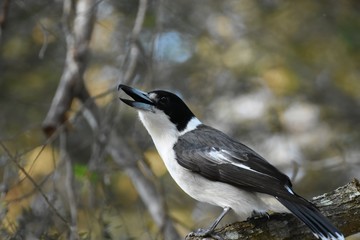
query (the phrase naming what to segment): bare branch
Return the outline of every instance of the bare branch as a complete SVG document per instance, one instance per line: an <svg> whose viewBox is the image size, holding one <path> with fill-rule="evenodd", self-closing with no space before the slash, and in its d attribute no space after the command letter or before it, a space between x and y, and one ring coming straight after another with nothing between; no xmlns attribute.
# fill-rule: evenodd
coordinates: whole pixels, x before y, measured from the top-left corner
<svg viewBox="0 0 360 240"><path fill-rule="evenodd" d="M116 136L116 134L112 134L110 142L108 146L108 150L110 154L113 158L116 163L123 168L129 177L130 177L142 200L146 206L155 222L159 227L162 230L164 238L168 240L175 240L179 239L179 236L173 225L173 221L167 214L165 210L165 204L163 196L159 192L151 181L145 177L144 173L140 169L135 161L142 158L142 156L139 156L135 153L130 151L131 148L124 143L119 136Z"/></svg>
<svg viewBox="0 0 360 240"><path fill-rule="evenodd" d="M138 38L142 28L147 8L147 0L140 0L137 14L132 32L131 39L130 49L128 53L128 65L126 69L125 73L123 77L122 82L127 83L131 82L130 81L134 76L135 71L139 55L141 52L141 48L139 47L140 43L138 42Z"/></svg>
<svg viewBox="0 0 360 240"><path fill-rule="evenodd" d="M40 59L43 59L48 46L48 32L44 25L39 20L39 25L41 29L41 31L43 35L43 42L40 50L38 55Z"/></svg>
<svg viewBox="0 0 360 240"><path fill-rule="evenodd" d="M43 130L48 137L55 132L54 131L66 121L66 113L75 97L80 97L82 98L89 95L84 85L82 78L86 65L86 56L91 35L93 29L95 12L94 8L95 4L95 0L79 0L76 4L76 13L74 21L74 28L72 34L69 28L69 23L71 15L72 7L74 3L70 0L66 0L64 3L63 26L67 44L67 50L64 70L60 80L60 82L47 115L43 123Z"/></svg>
<svg viewBox="0 0 360 240"><path fill-rule="evenodd" d="M65 162L65 176L64 183L68 202L70 211L70 217L71 221L70 226L70 233L69 240L74 240L79 238L77 232L77 207L75 195L74 190L74 181L73 168L71 160L67 152L66 145L66 133L63 132L60 136L60 156L61 160Z"/></svg>
<svg viewBox="0 0 360 240"><path fill-rule="evenodd" d="M132 33L132 38L134 39L138 39L138 37L142 29L143 24L147 8L147 0L140 0L139 2L139 6L135 22Z"/></svg>

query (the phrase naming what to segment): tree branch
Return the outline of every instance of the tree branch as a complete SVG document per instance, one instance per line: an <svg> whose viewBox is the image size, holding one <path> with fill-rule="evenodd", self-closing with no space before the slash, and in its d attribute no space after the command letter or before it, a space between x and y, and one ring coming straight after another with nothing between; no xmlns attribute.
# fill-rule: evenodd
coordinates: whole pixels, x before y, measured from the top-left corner
<svg viewBox="0 0 360 240"><path fill-rule="evenodd" d="M64 10L62 23L67 45L67 50L64 70L60 80L60 82L46 117L43 123L43 130L48 137L52 135L56 129L62 125L66 120L66 114L71 104L75 97L89 96L82 80L84 71L86 66L86 57L88 50L88 45L90 41L94 23L95 13L94 8L95 4L95 0L81 0L76 2L76 15L75 15L73 31L69 29L69 24L71 13L73 9L72 7L74 3L70 0L66 0L64 3Z"/></svg>
<svg viewBox="0 0 360 240"><path fill-rule="evenodd" d="M145 176L140 167L137 163L135 159L141 159L143 156L138 156L131 151L131 147L127 146L121 139L120 137L113 133L111 137L110 143L107 148L107 150L110 154L115 162L124 169L126 173L131 179L136 189L147 208L154 221L161 230L165 240L175 240L180 239L179 235L174 227L173 221L167 213L165 206L165 202L162 194L160 194L158 190L152 181ZM150 169L146 169L146 171L151 171ZM142 166L142 168L146 168L146 166Z"/></svg>
<svg viewBox="0 0 360 240"><path fill-rule="evenodd" d="M129 83L132 78L134 77L137 64L140 53L142 53L138 39L140 32L141 32L146 13L147 7L147 0L140 0L137 14L132 32L130 42L131 40L130 48L128 52L128 56L125 58L129 61L125 61L124 64L128 63L127 64L126 70L120 82L127 83Z"/></svg>
<svg viewBox="0 0 360 240"><path fill-rule="evenodd" d="M273 213L269 217L251 218L245 221L231 224L218 230L217 233L225 240L229 239L234 240L240 239L244 240L249 239L266 239L270 240L274 239L300 239L298 240L315 239L315 238L307 227L294 216L291 214L285 214ZM353 181L331 192L313 198L312 201L316 206L318 206L322 213L330 219L332 223L336 226L347 236L351 235L360 231L360 182L355 178ZM186 240L205 240L205 238L197 237L186 237Z"/></svg>
<svg viewBox="0 0 360 240"><path fill-rule="evenodd" d="M91 118L93 130L96 134L98 144L110 154L118 165L123 168L133 183L154 221L163 234L164 239L175 240L180 239L172 220L167 214L163 197L158 190L152 181L145 176L137 162L142 156L134 157L134 153L127 149L132 149L113 131L108 131L110 134L98 131L106 122L104 118L100 113L100 110L89 94L84 85L82 77L86 66L85 57L86 56L93 26L93 12L89 6L93 6L94 0L85 0L77 1L73 32L70 29L70 21L74 2L70 0L64 1L63 30L65 34L67 45L67 52L64 70L57 90L48 113L43 123L43 130L48 137L58 130L60 126L67 122L66 115L74 98L78 98L84 105L91 116L87 115L87 119ZM132 42L129 52L130 54L130 62L125 74L124 80L127 82L132 78L134 72L139 51L137 46L136 41L141 30L147 7L147 0L141 0L139 3L139 8L131 38Z"/></svg>

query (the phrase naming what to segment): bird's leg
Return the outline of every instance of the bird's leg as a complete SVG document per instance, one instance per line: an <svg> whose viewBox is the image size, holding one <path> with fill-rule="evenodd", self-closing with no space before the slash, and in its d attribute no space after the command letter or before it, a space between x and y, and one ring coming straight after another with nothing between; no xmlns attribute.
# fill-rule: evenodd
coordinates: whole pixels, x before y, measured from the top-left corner
<svg viewBox="0 0 360 240"><path fill-rule="evenodd" d="M215 220L209 228L205 229L199 229L196 231L189 234L190 236L194 236L201 237L210 236L216 239L222 240L220 239L223 239L219 236L215 234L213 234L213 232L216 227L222 219L227 213L231 208L229 207L224 207L222 212Z"/></svg>
<svg viewBox="0 0 360 240"><path fill-rule="evenodd" d="M224 207L222 213L216 218L214 222L208 229L209 232L213 232L216 227L222 219L227 213L230 209L230 207Z"/></svg>

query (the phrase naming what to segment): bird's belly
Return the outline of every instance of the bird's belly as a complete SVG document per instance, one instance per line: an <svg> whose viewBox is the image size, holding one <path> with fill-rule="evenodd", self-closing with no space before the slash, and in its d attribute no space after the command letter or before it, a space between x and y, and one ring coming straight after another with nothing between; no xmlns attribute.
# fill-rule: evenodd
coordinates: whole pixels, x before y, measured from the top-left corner
<svg viewBox="0 0 360 240"><path fill-rule="evenodd" d="M266 211L268 208L256 193L251 193L221 182L211 181L194 172L192 172L178 164L174 158L170 159L163 159L165 164L171 176L183 191L193 198L199 201L222 207L231 207L239 217L239 220L244 220L253 214L253 210L260 211Z"/></svg>

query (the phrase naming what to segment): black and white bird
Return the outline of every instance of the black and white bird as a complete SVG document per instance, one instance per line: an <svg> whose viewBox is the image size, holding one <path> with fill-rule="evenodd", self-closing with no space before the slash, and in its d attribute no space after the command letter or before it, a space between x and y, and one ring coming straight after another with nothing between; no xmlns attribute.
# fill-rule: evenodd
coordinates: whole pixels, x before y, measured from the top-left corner
<svg viewBox="0 0 360 240"><path fill-rule="evenodd" d="M156 90L147 93L131 87L120 84L118 88L122 90L134 100L119 98L126 104L138 110L140 119L150 135L171 176L183 191L198 201L205 202L222 207L223 212L208 229L201 229L192 234L199 236L210 236L217 225L231 208L241 219L245 219L252 215L254 211L259 212L265 212L269 210L276 212L291 212L308 226L316 237L322 239L344 239L343 234L325 218L315 206L294 192L289 178L269 163L261 156L253 150L241 143L234 140L222 132L200 122L182 100L176 95L168 91Z"/></svg>

